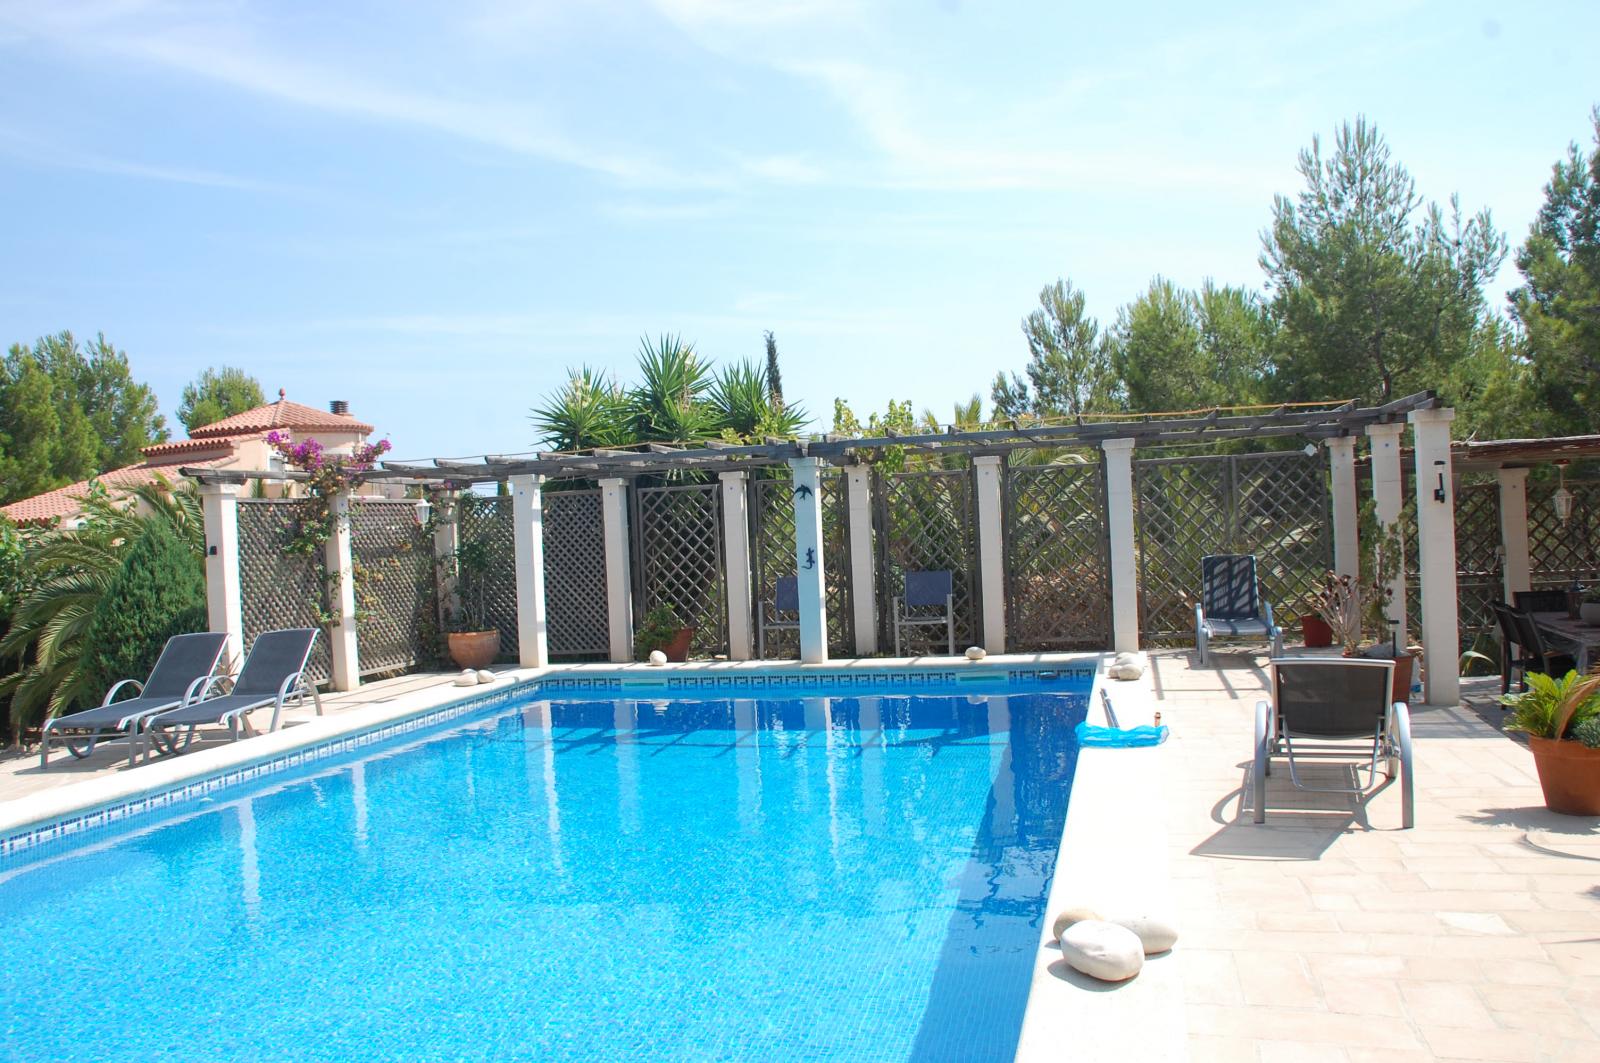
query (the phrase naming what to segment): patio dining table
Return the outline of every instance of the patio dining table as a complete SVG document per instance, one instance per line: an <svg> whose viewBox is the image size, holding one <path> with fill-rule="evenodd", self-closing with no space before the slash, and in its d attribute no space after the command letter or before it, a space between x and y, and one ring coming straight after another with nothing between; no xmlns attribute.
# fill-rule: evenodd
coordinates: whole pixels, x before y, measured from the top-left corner
<svg viewBox="0 0 1600 1063"><path fill-rule="evenodd" d="M1554 640L1573 648L1579 674L1586 674L1600 647L1600 626L1589 625L1580 620L1570 619L1565 612L1536 612L1531 614L1536 625Z"/></svg>

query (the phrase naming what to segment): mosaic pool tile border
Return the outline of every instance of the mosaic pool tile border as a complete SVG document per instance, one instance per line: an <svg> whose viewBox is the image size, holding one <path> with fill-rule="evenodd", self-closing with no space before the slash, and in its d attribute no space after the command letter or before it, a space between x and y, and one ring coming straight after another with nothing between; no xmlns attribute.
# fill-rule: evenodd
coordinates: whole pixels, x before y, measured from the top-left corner
<svg viewBox="0 0 1600 1063"><path fill-rule="evenodd" d="M276 774L446 722L536 690L614 692L641 687L665 687L670 690L756 690L853 687L886 688L897 686L917 688L980 681L1004 681L1020 683L1094 680L1098 668L1088 663L1051 668L963 669L874 669L857 671L655 675L599 676L548 675L518 681L487 693L470 696L377 727L338 736L256 762L244 764L119 801L68 814L0 837L0 861L26 852L36 856L43 846L64 847L128 819L206 797L220 790Z"/></svg>

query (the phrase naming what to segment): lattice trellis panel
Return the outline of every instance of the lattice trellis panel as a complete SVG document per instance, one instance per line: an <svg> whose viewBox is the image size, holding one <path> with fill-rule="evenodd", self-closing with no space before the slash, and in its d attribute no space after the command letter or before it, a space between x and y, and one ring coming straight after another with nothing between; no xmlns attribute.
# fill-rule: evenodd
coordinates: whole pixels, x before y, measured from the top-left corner
<svg viewBox="0 0 1600 1063"><path fill-rule="evenodd" d="M875 476L875 486L880 555L879 613L883 627L880 646L893 647L892 599L902 593L904 572L950 570L953 576L956 651L980 641L977 613L977 567L976 526L972 482L969 469L909 472ZM948 652L943 632L929 625L907 627L902 637L903 652Z"/></svg>
<svg viewBox="0 0 1600 1063"><path fill-rule="evenodd" d="M553 656L603 656L609 652L609 639L601 494L600 490L546 490L543 495L543 540L546 600L548 613L549 651Z"/></svg>
<svg viewBox="0 0 1600 1063"><path fill-rule="evenodd" d="M1142 632L1149 640L1182 641L1193 637L1193 605L1201 586L1201 558L1212 553L1247 553L1256 555L1262 596L1271 604L1280 623L1289 624L1298 613L1307 611L1320 579L1333 562L1326 466L1322 459L1295 451L1263 454L1135 461L1138 501Z"/></svg>
<svg viewBox="0 0 1600 1063"><path fill-rule="evenodd" d="M351 552L356 571L355 585L358 614L358 663L361 676L408 669L429 651L421 645L424 614L438 615L432 538L425 526L424 512L416 501L367 499L356 501L351 508Z"/></svg>
<svg viewBox="0 0 1600 1063"><path fill-rule="evenodd" d="M1455 492L1455 529L1460 649L1472 648L1480 638L1491 633L1495 624L1488 602L1503 599L1499 490L1497 482L1459 485ZM1415 624L1420 624L1420 612L1413 617Z"/></svg>
<svg viewBox="0 0 1600 1063"><path fill-rule="evenodd" d="M1069 649L1104 649L1110 645L1110 598L1104 481L1099 463L1010 466L1006 472L1005 562L1007 584L1008 648L1014 651Z"/></svg>
<svg viewBox="0 0 1600 1063"><path fill-rule="evenodd" d="M482 497L469 494L462 496L458 509L458 538L460 543L483 542L489 547L492 560L487 574L485 610L490 621L500 633L500 657L515 658L517 654L518 624L516 597L515 552L511 496Z"/></svg>
<svg viewBox="0 0 1600 1063"><path fill-rule="evenodd" d="M1574 499L1571 517L1564 525L1557 517L1552 499L1557 487L1557 482L1529 483L1527 497L1532 585L1536 588L1565 588L1575 580L1587 584L1600 581L1600 480L1568 480L1567 487Z"/></svg>
<svg viewBox="0 0 1600 1063"><path fill-rule="evenodd" d="M672 606L681 621L696 628L690 651L698 655L716 655L727 651L725 567L722 552L720 484L640 488L636 493L637 518L634 522L635 565L640 581L642 615L663 602Z"/></svg>
<svg viewBox="0 0 1600 1063"><path fill-rule="evenodd" d="M794 510L791 479L787 476L752 479L749 490L754 561L755 606L758 612L774 599L777 578L795 574ZM832 656L854 656L853 617L849 575L851 562L845 475L841 474L823 477L820 484L823 527L823 547L829 650ZM790 628L768 631L765 650L768 660L798 656L798 633Z"/></svg>
<svg viewBox="0 0 1600 1063"><path fill-rule="evenodd" d="M293 540L300 503L286 500L239 499L238 522L243 633L246 652L262 631L299 627L321 628L328 597L320 566L307 556L287 552ZM330 678L330 657L326 635L319 636L307 671L319 683Z"/></svg>

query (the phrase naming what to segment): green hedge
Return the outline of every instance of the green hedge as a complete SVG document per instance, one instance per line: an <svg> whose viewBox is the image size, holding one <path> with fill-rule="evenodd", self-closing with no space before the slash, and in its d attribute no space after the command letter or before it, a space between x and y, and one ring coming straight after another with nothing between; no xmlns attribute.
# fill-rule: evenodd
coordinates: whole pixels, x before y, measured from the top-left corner
<svg viewBox="0 0 1600 1063"><path fill-rule="evenodd" d="M175 634L208 629L203 563L164 521L152 521L130 549L111 585L98 604L86 635L85 674L90 677L95 703L111 684L122 678L146 678L167 639Z"/></svg>

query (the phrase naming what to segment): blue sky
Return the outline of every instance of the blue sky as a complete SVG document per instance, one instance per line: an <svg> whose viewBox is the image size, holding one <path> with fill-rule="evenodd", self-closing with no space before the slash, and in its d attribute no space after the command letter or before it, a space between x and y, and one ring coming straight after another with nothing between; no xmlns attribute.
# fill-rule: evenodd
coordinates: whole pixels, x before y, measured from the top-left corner
<svg viewBox="0 0 1600 1063"><path fill-rule="evenodd" d="M1543 3L1536 19L1502 3L1217 4L656 0L298 3L287 0L0 0L0 197L0 336L7 344L64 328L108 334L172 412L183 384L206 365L237 364L301 402L346 398L408 457L516 452L534 445L526 411L579 363L627 371L641 333L680 332L715 360L760 355L764 328L777 332L787 393L825 421L838 394L863 412L902 397L941 413L1027 359L1019 324L1045 283L1070 275L1104 321L1159 273L1191 286L1208 277L1259 288L1258 251L1274 192L1297 192L1296 152L1358 113L1373 118L1428 197L1490 208L1516 244L1539 206L1550 167L1572 140L1589 143L1589 110L1600 98L1592 47L1600 37L1600 3Z"/></svg>

